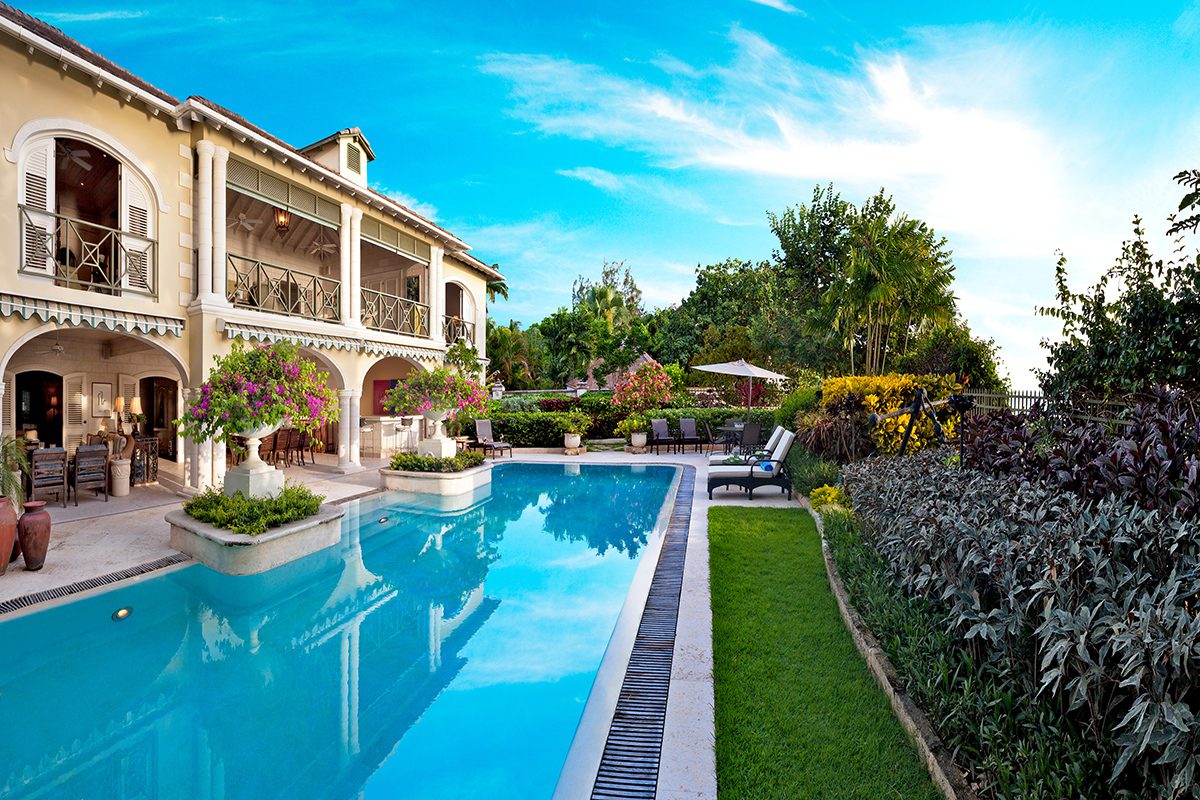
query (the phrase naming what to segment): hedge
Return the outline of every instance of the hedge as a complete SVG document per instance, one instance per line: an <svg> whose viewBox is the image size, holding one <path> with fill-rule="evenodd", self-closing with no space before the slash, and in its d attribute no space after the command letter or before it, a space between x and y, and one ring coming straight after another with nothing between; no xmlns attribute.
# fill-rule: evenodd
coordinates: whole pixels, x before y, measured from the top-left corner
<svg viewBox="0 0 1200 800"><path fill-rule="evenodd" d="M459 472L482 465L485 459L485 454L480 451L464 451L450 457L423 456L415 453L399 452L392 455L389 469L401 471L440 473L450 473Z"/></svg>
<svg viewBox="0 0 1200 800"><path fill-rule="evenodd" d="M516 447L562 447L564 434L577 425L586 424L587 416L579 412L493 412L490 417L494 436ZM474 419L464 420L463 434L475 438Z"/></svg>
<svg viewBox="0 0 1200 800"><path fill-rule="evenodd" d="M183 506L185 512L196 520L230 531L254 536L264 533L270 529L315 515L324 499L323 495L316 494L306 486L288 483L275 496L247 498L240 492L232 496L226 496L220 487L212 487L188 501Z"/></svg>

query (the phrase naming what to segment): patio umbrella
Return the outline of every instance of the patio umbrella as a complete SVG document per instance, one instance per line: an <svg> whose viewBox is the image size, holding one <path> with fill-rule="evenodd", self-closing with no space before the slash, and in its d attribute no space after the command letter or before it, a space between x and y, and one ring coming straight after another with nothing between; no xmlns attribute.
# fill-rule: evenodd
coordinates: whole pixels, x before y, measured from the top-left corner
<svg viewBox="0 0 1200 800"><path fill-rule="evenodd" d="M752 364L742 359L736 361L705 365L695 366L691 369L740 377L745 377L749 379L749 385L747 397L747 419L748 421L753 399L753 384L755 377L764 380L786 380L787 376Z"/></svg>

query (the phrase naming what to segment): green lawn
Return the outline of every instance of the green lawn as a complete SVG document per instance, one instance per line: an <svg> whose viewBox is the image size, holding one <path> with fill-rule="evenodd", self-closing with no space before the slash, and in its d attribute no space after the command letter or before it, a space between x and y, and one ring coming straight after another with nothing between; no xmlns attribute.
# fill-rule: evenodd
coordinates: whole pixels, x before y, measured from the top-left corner
<svg viewBox="0 0 1200 800"><path fill-rule="evenodd" d="M825 574L818 534L809 515L801 509L714 507L709 512L716 704L716 752L719 795L724 800L826 798L830 800L940 797L844 627Z"/></svg>

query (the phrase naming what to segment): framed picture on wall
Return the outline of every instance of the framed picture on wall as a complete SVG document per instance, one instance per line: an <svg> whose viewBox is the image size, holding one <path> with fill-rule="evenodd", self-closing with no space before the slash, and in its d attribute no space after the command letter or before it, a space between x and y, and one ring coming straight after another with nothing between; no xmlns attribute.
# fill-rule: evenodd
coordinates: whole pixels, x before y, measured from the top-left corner
<svg viewBox="0 0 1200 800"><path fill-rule="evenodd" d="M112 384L93 382L91 386L91 417L96 418L110 418L113 413L113 403Z"/></svg>

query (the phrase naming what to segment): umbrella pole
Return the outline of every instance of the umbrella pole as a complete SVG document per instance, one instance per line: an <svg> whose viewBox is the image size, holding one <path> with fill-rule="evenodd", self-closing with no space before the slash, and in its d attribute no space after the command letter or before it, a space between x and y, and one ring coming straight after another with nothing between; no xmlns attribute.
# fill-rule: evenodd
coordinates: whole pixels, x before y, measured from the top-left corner
<svg viewBox="0 0 1200 800"><path fill-rule="evenodd" d="M747 424L750 420L750 417L753 394L753 376L749 376L746 419Z"/></svg>

